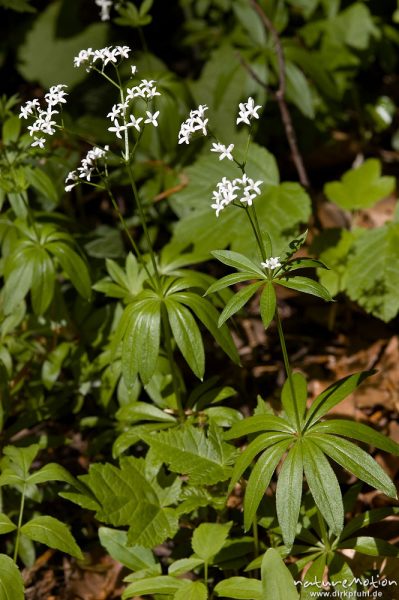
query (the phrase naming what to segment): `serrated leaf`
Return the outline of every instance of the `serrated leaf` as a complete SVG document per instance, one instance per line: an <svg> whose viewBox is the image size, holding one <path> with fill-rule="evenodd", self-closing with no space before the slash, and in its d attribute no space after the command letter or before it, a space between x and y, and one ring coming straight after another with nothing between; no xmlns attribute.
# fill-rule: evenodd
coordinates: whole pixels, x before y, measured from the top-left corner
<svg viewBox="0 0 399 600"><path fill-rule="evenodd" d="M218 322L218 325L221 326L233 315L239 311L252 297L258 290L263 284L263 282L256 282L248 285L239 290L228 302L220 315Z"/></svg>
<svg viewBox="0 0 399 600"><path fill-rule="evenodd" d="M266 330L269 326L275 315L276 307L277 303L276 294L272 283L267 283L264 288L260 297L260 312L264 327Z"/></svg>
<svg viewBox="0 0 399 600"><path fill-rule="evenodd" d="M291 548L294 542L298 520L302 495L303 479L303 469L302 450L301 443L297 442L290 450L282 466L278 479L276 491L276 505L278 520L282 531L284 542L288 550Z"/></svg>
<svg viewBox="0 0 399 600"><path fill-rule="evenodd" d="M340 181L330 182L325 185L324 191L329 200L348 210L369 208L377 202L392 193L395 188L395 177L381 176L381 162L376 159L368 159L360 166L345 173Z"/></svg>
<svg viewBox="0 0 399 600"><path fill-rule="evenodd" d="M204 431L188 426L179 430L175 429L153 435L143 435L143 440L148 444L159 459L167 464L172 471L181 474L188 474L192 485L203 484L210 485L228 479L231 470L230 465L235 453L234 448L216 439L210 435L207 437Z"/></svg>
<svg viewBox="0 0 399 600"><path fill-rule="evenodd" d="M39 516L33 518L22 526L20 531L31 540L42 543L51 548L54 548L82 560L83 556L67 526L59 520L49 516Z"/></svg>
<svg viewBox="0 0 399 600"><path fill-rule="evenodd" d="M203 378L205 366L205 360L204 349L201 334L197 325L190 311L184 306L179 303L174 301L169 297L165 302L167 310L169 323L175 340L178 347L193 372L199 379Z"/></svg>
<svg viewBox="0 0 399 600"><path fill-rule="evenodd" d="M220 597L238 600L262 600L262 585L259 580L242 577L232 577L219 582L215 587L215 591Z"/></svg>
<svg viewBox="0 0 399 600"><path fill-rule="evenodd" d="M201 523L195 530L193 535L191 544L193 550L199 558L201 558L204 562L212 564L212 558L219 552L226 542L232 523L230 522L225 524L215 523Z"/></svg>
<svg viewBox="0 0 399 600"><path fill-rule="evenodd" d="M299 596L296 590L292 576L278 552L273 548L269 548L263 558L261 566L262 592L264 600L299 600Z"/></svg>
<svg viewBox="0 0 399 600"><path fill-rule="evenodd" d="M385 472L373 458L367 453L351 442L342 438L329 434L321 436L311 433L312 440L329 456L340 465L360 479L364 481L373 487L382 491L391 498L397 498L396 489L394 484Z"/></svg>
<svg viewBox="0 0 399 600"><path fill-rule="evenodd" d="M17 526L10 520L8 516L3 513L0 513L0 535L8 533L17 529Z"/></svg>
<svg viewBox="0 0 399 600"><path fill-rule="evenodd" d="M298 276L284 278L280 277L274 280L276 283L285 287L301 292L315 296L320 298L326 301L332 301L332 298L328 290L321 285L321 284L306 277Z"/></svg>
<svg viewBox="0 0 399 600"><path fill-rule="evenodd" d="M28 484L35 484L35 485L51 481L61 481L67 483L76 489L87 494L88 490L83 486L81 482L73 476L62 466L56 463L48 463L42 467L42 468L28 476L27 481Z"/></svg>
<svg viewBox="0 0 399 600"><path fill-rule="evenodd" d="M104 527L100 527L98 531L101 544L107 550L111 557L133 571L137 571L151 567L159 567L155 560L151 550L140 546L134 546L128 547L127 536L127 532Z"/></svg>
<svg viewBox="0 0 399 600"><path fill-rule="evenodd" d="M21 573L13 560L5 554L0 554L0 600L24 600L25 595L24 592L24 585Z"/></svg>
<svg viewBox="0 0 399 600"><path fill-rule="evenodd" d="M272 476L282 456L292 442L292 439L278 442L263 452L257 461L253 469L247 484L244 501L244 527L246 531L251 527L256 514L256 512L270 482Z"/></svg>
<svg viewBox="0 0 399 600"><path fill-rule="evenodd" d="M344 512L340 487L334 472L331 467L329 462L323 453L316 444L305 438L302 442L303 465L306 479L313 497L319 510L334 533L338 534L343 530Z"/></svg>

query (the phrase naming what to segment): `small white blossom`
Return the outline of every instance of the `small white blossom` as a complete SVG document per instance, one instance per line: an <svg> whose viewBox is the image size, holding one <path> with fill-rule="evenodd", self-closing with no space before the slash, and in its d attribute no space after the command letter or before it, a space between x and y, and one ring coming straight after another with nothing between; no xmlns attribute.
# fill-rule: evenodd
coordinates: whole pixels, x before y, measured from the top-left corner
<svg viewBox="0 0 399 600"><path fill-rule="evenodd" d="M57 122L51 118L60 112L54 108L66 102L65 96L67 95L63 88L68 87L62 83L51 87L49 91L45 94L44 98L46 105L45 109L41 108L39 100L35 99L27 102L21 107L19 117L25 119L33 115L35 117L35 121L27 127L29 133L34 139L31 145L43 148L46 140L45 138L36 136L36 133L40 132L47 135L53 135L56 130Z"/></svg>
<svg viewBox="0 0 399 600"><path fill-rule="evenodd" d="M93 174L99 173L99 167L97 161L100 159L106 159L106 156L109 150L109 146L107 145L103 148L95 147L88 151L85 157L82 159L81 164L75 171L71 171L67 176L64 183L73 182L65 186L65 191L69 192L83 179L88 182L90 182Z"/></svg>
<svg viewBox="0 0 399 600"><path fill-rule="evenodd" d="M257 112L261 107L260 105L256 106L254 101L252 97L249 97L246 103L239 103L239 115L236 121L236 125L242 122L250 126L250 119L259 119Z"/></svg>
<svg viewBox="0 0 399 600"><path fill-rule="evenodd" d="M127 46L110 46L93 51L91 47L86 50L81 50L78 55L74 59L74 66L79 67L85 64L87 72L93 67L95 62L99 61L103 63L101 68L103 68L110 62L117 63L120 58L128 58L131 49Z"/></svg>
<svg viewBox="0 0 399 600"><path fill-rule="evenodd" d="M216 212L216 216L219 216L220 212L236 199L241 203L248 206L252 205L253 201L261 192L259 186L264 182L260 181L255 182L245 174L241 178L237 178L232 181L224 177L217 185L217 189L213 193L213 198L214 202L211 206Z"/></svg>
<svg viewBox="0 0 399 600"><path fill-rule="evenodd" d="M117 119L119 117L123 115L124 106L123 105L119 103L120 104L113 105L113 106L110 113L107 114L107 118L108 117L113 121Z"/></svg>
<svg viewBox="0 0 399 600"><path fill-rule="evenodd" d="M204 119L205 112L207 109L207 105L199 105L198 109L190 111L189 118L185 121L182 124L178 135L179 139L178 144L184 143L189 144L191 136L194 132L201 130L203 135L206 136L207 135L207 131L206 127L209 119Z"/></svg>
<svg viewBox="0 0 399 600"><path fill-rule="evenodd" d="M27 119L28 117L34 113L34 110L40 107L40 104L38 99L33 99L35 100L28 101L24 104L26 105L21 106L20 111L19 118Z"/></svg>
<svg viewBox="0 0 399 600"><path fill-rule="evenodd" d="M134 65L132 65L131 68L131 74L134 75L135 75L137 71L137 67Z"/></svg>
<svg viewBox="0 0 399 600"><path fill-rule="evenodd" d="M282 266L280 261L280 257L270 257L270 258L265 261L266 262L261 262L261 266L266 269L273 270Z"/></svg>
<svg viewBox="0 0 399 600"><path fill-rule="evenodd" d="M132 115L130 115L130 122L127 123L127 127L135 127L137 131L140 131L140 123L143 119L142 117L138 118L136 118Z"/></svg>
<svg viewBox="0 0 399 600"><path fill-rule="evenodd" d="M159 111L156 111L156 112L152 114L151 112L147 111L146 110L147 118L144 122L146 124L151 124L157 127L158 125L157 119L159 114Z"/></svg>
<svg viewBox="0 0 399 600"><path fill-rule="evenodd" d="M100 15L102 21L110 20L110 9L112 8L113 2L112 0L95 0L95 4L101 9Z"/></svg>
<svg viewBox="0 0 399 600"><path fill-rule="evenodd" d="M223 160L225 158L232 161L233 157L231 153L234 147L234 144L230 144L227 148L225 145L218 143L213 143L212 145L211 152L215 152L220 154L219 159L219 160Z"/></svg>
<svg viewBox="0 0 399 600"><path fill-rule="evenodd" d="M40 138L34 137L34 143L33 141L31 145L32 147L37 146L41 147L39 148L44 148L44 147L46 140L45 138Z"/></svg>
<svg viewBox="0 0 399 600"><path fill-rule="evenodd" d="M119 125L119 122L116 118L113 122L114 124L114 126L108 128L108 131L115 132L116 136L120 139L122 139L121 132L125 131L127 127L124 125Z"/></svg>

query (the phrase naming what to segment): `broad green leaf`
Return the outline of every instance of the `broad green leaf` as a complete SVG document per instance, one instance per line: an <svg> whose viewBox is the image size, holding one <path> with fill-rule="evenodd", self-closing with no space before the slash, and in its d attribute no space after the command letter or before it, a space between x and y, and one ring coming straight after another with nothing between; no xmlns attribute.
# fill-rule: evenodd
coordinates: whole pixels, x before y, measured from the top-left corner
<svg viewBox="0 0 399 600"><path fill-rule="evenodd" d="M90 299L91 295L91 284L89 272L86 264L83 260L68 244L57 241L46 244L46 249L57 258L62 268L80 295L85 299Z"/></svg>
<svg viewBox="0 0 399 600"><path fill-rule="evenodd" d="M17 141L20 134L21 126L21 119L17 115L13 115L6 119L3 124L2 129L2 140L5 145L12 143Z"/></svg>
<svg viewBox="0 0 399 600"><path fill-rule="evenodd" d="M176 419L170 414L151 404L144 402L136 402L122 407L116 412L116 418L120 421L136 422L137 421L155 421L160 422L175 423Z"/></svg>
<svg viewBox="0 0 399 600"><path fill-rule="evenodd" d="M128 568L133 571L138 571L142 569L159 567L155 560L151 550L140 546L132 546L128 547L127 536L127 532L105 527L100 527L98 531L101 544L107 551L113 559L119 562Z"/></svg>
<svg viewBox="0 0 399 600"><path fill-rule="evenodd" d="M165 302L167 310L169 323L176 343L183 356L194 373L199 379L203 378L205 366L205 362L204 349L201 334L197 325L190 311L184 306L168 298Z"/></svg>
<svg viewBox="0 0 399 600"><path fill-rule="evenodd" d="M322 268L317 268L317 273L320 283L325 286L333 297L346 289L348 277L348 272L347 268L351 253L353 244L358 234L361 234L361 229L356 232L343 229L328 229L318 236L315 242L315 246L320 245L322 249L320 255L320 259L327 265L328 269Z"/></svg>
<svg viewBox="0 0 399 600"><path fill-rule="evenodd" d="M24 256L24 261L12 270L6 280L3 290L3 310L5 315L12 313L17 306L25 297L31 287L34 273L34 263L31 254L31 249L25 249Z"/></svg>
<svg viewBox="0 0 399 600"><path fill-rule="evenodd" d="M326 433L339 435L352 438L385 451L399 457L399 444L367 425L353 421L341 419L330 419L326 421L318 423L312 427L312 432L323 434Z"/></svg>
<svg viewBox="0 0 399 600"><path fill-rule="evenodd" d="M311 436L315 443L329 456L340 465L360 479L364 481L375 488L380 490L390 497L397 498L396 488L394 484L385 472L373 458L367 453L356 445L344 439L328 434L323 436L311 433Z"/></svg>
<svg viewBox="0 0 399 600"><path fill-rule="evenodd" d="M292 394L291 383L289 378L285 381L281 395L281 401L286 414L293 426L296 426L297 419L296 414L297 414L301 423L305 414L307 398L307 382L305 378L302 374L297 372L291 375L291 379L293 387L294 395Z"/></svg>
<svg viewBox="0 0 399 600"><path fill-rule="evenodd" d="M208 596L208 591L206 586L202 582L198 581L183 580L182 584L173 597L173 600L207 600Z"/></svg>
<svg viewBox="0 0 399 600"><path fill-rule="evenodd" d="M261 568L262 592L262 600L299 600L299 596L296 590L294 582L291 573L285 565L279 553L273 548L269 548L266 552L263 558Z"/></svg>
<svg viewBox="0 0 399 600"><path fill-rule="evenodd" d="M278 284L291 289L318 297L326 301L332 301L332 298L328 290L321 285L321 284L306 277L298 276L293 276L295 277L278 278L274 281Z"/></svg>
<svg viewBox="0 0 399 600"><path fill-rule="evenodd" d="M170 595L175 593L183 583L183 581L174 577L166 576L160 576L156 577L151 577L134 582L128 585L122 595L122 600L148 594L166 594Z"/></svg>
<svg viewBox="0 0 399 600"><path fill-rule="evenodd" d="M269 326L275 315L276 307L277 303L275 290L272 283L267 283L264 288L261 294L260 301L260 312L264 327L266 330Z"/></svg>
<svg viewBox="0 0 399 600"><path fill-rule="evenodd" d="M88 491L82 483L68 472L64 467L56 463L48 463L37 471L29 475L27 479L27 483L32 484L38 484L53 481L61 481L67 483L76 489L87 494Z"/></svg>
<svg viewBox="0 0 399 600"><path fill-rule="evenodd" d="M219 314L216 308L208 301L191 292L183 292L178 294L174 294L175 299L189 307L212 335L216 341L224 351L236 365L240 363L238 352L227 326L218 327Z"/></svg>
<svg viewBox="0 0 399 600"><path fill-rule="evenodd" d="M138 327L139 310L133 303L132 307L128 306L122 316L112 344L112 354L116 349L116 344L123 339L121 356L122 358L121 362L123 379L125 384L128 389L132 388L136 382L138 371L138 364L137 355L141 349L138 345L137 329Z"/></svg>
<svg viewBox="0 0 399 600"><path fill-rule="evenodd" d="M2 466L5 472L4 466L6 467L24 480L28 479L29 470L40 449L39 444L34 444L24 447L20 447L9 445L3 448L3 454L8 458L4 459Z"/></svg>
<svg viewBox="0 0 399 600"><path fill-rule="evenodd" d="M306 572L304 577L301 583L301 600L310 600L315 597L317 598L320 587L319 587L323 581L327 555L323 554L317 557Z"/></svg>
<svg viewBox="0 0 399 600"><path fill-rule="evenodd" d="M303 462L304 470L307 482L311 493L319 510L334 533L338 534L343 530L344 514L341 492L339 484L335 474L331 467L329 462L323 453L316 444L312 442L307 437L302 441Z"/></svg>
<svg viewBox="0 0 399 600"><path fill-rule="evenodd" d="M231 471L230 465L235 454L235 449L211 434L207 437L204 431L189 425L179 430L175 429L165 432L156 433L156 435L142 435L143 440L150 445L152 451L158 459L166 463L173 472L189 475L190 483L194 485L199 484L211 485L228 478Z"/></svg>
<svg viewBox="0 0 399 600"><path fill-rule="evenodd" d="M206 563L211 563L214 556L221 550L225 543L232 525L232 522L223 524L217 523L201 523L195 530L191 542L192 548L196 555Z"/></svg>
<svg viewBox="0 0 399 600"><path fill-rule="evenodd" d="M230 430L224 434L225 439L229 440L245 436L252 433L270 431L286 433L294 433L295 431L287 421L280 417L267 414L263 414L259 415L255 415L247 418L239 423L235 424Z"/></svg>
<svg viewBox="0 0 399 600"><path fill-rule="evenodd" d="M4 554L0 554L0 600L24 600L25 595L24 592L24 585L21 573L14 561L11 558Z"/></svg>
<svg viewBox="0 0 399 600"><path fill-rule="evenodd" d="M253 275L258 276L265 278L265 274L259 265L251 260L246 256L237 252L230 251L226 250L225 251L217 250L210 253L218 260L224 264L232 267L240 271L245 271L253 273Z"/></svg>
<svg viewBox="0 0 399 600"><path fill-rule="evenodd" d="M257 282L248 285L239 290L228 302L222 312L219 318L218 325L222 326L225 322L228 319L242 308L258 290L263 284L263 282Z"/></svg>
<svg viewBox="0 0 399 600"><path fill-rule="evenodd" d="M17 526L10 520L8 516L3 513L0 513L0 535L8 533L17 529Z"/></svg>
<svg viewBox="0 0 399 600"><path fill-rule="evenodd" d="M257 277L252 272L248 272L238 271L240 272L230 274L221 278L221 279L212 284L207 290L205 296L216 292L238 283L252 280Z"/></svg>
<svg viewBox="0 0 399 600"><path fill-rule="evenodd" d="M335 406L357 389L366 378L375 373L375 371L363 371L346 377L334 383L317 396L308 411L306 418L306 425L308 429L310 427Z"/></svg>
<svg viewBox="0 0 399 600"><path fill-rule="evenodd" d="M366 231L356 239L351 249L352 253L348 263L347 270L346 291L349 297L370 313L386 322L395 317L399 309L399 297L397 293L399 282L399 223L389 223L381 227Z"/></svg>
<svg viewBox="0 0 399 600"><path fill-rule="evenodd" d="M51 390L59 377L66 359L70 353L74 345L69 342L60 342L52 351L48 353L46 360L43 361L41 372L41 378L44 385L47 390Z"/></svg>
<svg viewBox="0 0 399 600"><path fill-rule="evenodd" d="M302 450L301 443L297 442L290 450L282 466L278 479L276 491L276 505L278 520L282 531L284 542L287 548L290 549L294 542L299 515L302 495L303 479L303 469Z"/></svg>
<svg viewBox="0 0 399 600"><path fill-rule="evenodd" d="M215 591L220 597L238 600L262 600L262 585L259 580L236 576L226 579L218 583L215 587Z"/></svg>
<svg viewBox="0 0 399 600"><path fill-rule="evenodd" d="M287 439L288 433L272 432L266 433L258 436L242 451L235 463L229 486L228 494L230 493L237 482L258 454L276 443ZM290 435L288 439L293 439Z"/></svg>
<svg viewBox="0 0 399 600"><path fill-rule="evenodd" d="M313 119L315 115L313 99L309 84L306 78L300 69L294 64L288 61L285 66L286 70L287 86L287 99L297 106L297 107L304 115L310 119Z"/></svg>
<svg viewBox="0 0 399 600"><path fill-rule="evenodd" d="M368 526L372 524L377 523L381 521L386 517L395 515L399 515L399 507L382 507L384 508L375 509L362 513L351 519L344 528L340 537L341 542L342 541L347 538L351 535L358 530Z"/></svg>
<svg viewBox="0 0 399 600"><path fill-rule="evenodd" d="M49 516L39 516L33 518L22 526L21 532L31 540L42 543L50 547L59 550L82 560L83 556L67 526L59 520Z"/></svg>
<svg viewBox="0 0 399 600"><path fill-rule="evenodd" d="M338 545L339 548L352 548L358 552L365 555L383 557L399 557L399 548L385 541L385 540L368 536L359 536L359 537L347 539Z"/></svg>
<svg viewBox="0 0 399 600"><path fill-rule="evenodd" d="M53 299L55 279L55 271L53 263L50 257L44 248L39 247L36 251L36 255L33 265L33 269L31 293L32 306L33 310L36 315L42 315L47 309Z"/></svg>
<svg viewBox="0 0 399 600"><path fill-rule="evenodd" d="M381 176L381 162L376 159L368 159L360 166L345 173L340 181L330 182L325 185L324 191L329 200L348 210L353 209L362 209L371 207L377 202L392 193L395 187L395 177Z"/></svg>
<svg viewBox="0 0 399 600"><path fill-rule="evenodd" d="M284 453L292 442L292 439L278 442L263 452L257 461L248 481L245 493L244 504L244 527L246 531L251 527L256 514L256 512L270 482L272 476L278 464Z"/></svg>
<svg viewBox="0 0 399 600"><path fill-rule="evenodd" d="M204 564L204 560L201 558L184 558L173 562L170 566L168 570L168 574L176 577L182 575L191 571Z"/></svg>
<svg viewBox="0 0 399 600"><path fill-rule="evenodd" d="M134 372L138 372L144 385L148 383L155 371L159 352L160 342L161 314L159 301L147 300L135 317L134 330L129 333L129 339L130 347L128 352L131 363L131 368ZM123 351L127 351L126 345L124 343ZM140 344L139 340L145 340L145 343Z"/></svg>
<svg viewBox="0 0 399 600"><path fill-rule="evenodd" d="M41 169L36 167L32 169L25 167L25 172L28 182L42 195L47 199L50 200L53 205L58 205L59 195L52 181L48 175Z"/></svg>

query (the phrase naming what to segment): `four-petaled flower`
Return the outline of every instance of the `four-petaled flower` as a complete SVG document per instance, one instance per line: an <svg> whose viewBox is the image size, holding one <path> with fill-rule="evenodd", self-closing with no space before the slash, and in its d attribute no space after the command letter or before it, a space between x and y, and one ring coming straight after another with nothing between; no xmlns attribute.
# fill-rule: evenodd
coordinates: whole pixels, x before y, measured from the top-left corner
<svg viewBox="0 0 399 600"><path fill-rule="evenodd" d="M236 121L236 125L242 122L250 126L250 119L259 119L257 112L261 107L260 105L256 106L254 101L252 97L249 97L246 103L239 103L239 115Z"/></svg>
<svg viewBox="0 0 399 600"><path fill-rule="evenodd" d="M273 270L282 266L281 262L280 261L280 257L271 257L265 260L265 262L261 262L261 266L266 269L271 270Z"/></svg>
<svg viewBox="0 0 399 600"><path fill-rule="evenodd" d="M215 152L220 154L219 159L219 160L223 160L225 158L232 161L233 157L231 153L234 147L234 144L231 144L227 147L224 145L220 143L213 143L212 145L211 152Z"/></svg>

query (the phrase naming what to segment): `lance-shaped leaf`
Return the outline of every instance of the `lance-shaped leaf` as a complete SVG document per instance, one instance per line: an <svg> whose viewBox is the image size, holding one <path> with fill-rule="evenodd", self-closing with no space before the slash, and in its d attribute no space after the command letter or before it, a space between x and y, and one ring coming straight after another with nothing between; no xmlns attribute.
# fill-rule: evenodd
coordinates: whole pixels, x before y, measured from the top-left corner
<svg viewBox="0 0 399 600"><path fill-rule="evenodd" d="M264 600L299 600L299 596L296 590L293 578L278 552L273 548L269 548L265 554L262 561L261 569L262 591Z"/></svg>
<svg viewBox="0 0 399 600"><path fill-rule="evenodd" d="M260 277L251 272L246 272L240 271L240 272L227 275L212 284L208 289L205 294L206 295L219 291L240 282L261 278Z"/></svg>
<svg viewBox="0 0 399 600"><path fill-rule="evenodd" d="M230 466L236 452L233 447L221 441L219 434L210 432L208 438L203 430L197 429L191 426L187 426L181 430L174 429L166 432L156 433L156 435L142 435L143 440L150 445L152 451L157 458L168 465L170 470L177 473L189 475L191 484L213 484L225 480L229 477L231 470Z"/></svg>
<svg viewBox="0 0 399 600"><path fill-rule="evenodd" d="M347 539L338 545L338 548L353 549L362 554L372 556L399 557L399 548L385 541L385 540L368 536L359 536L359 537Z"/></svg>
<svg viewBox="0 0 399 600"><path fill-rule="evenodd" d="M291 289L318 297L326 301L332 301L332 297L327 289L319 283L311 279L305 277L299 276L295 276L293 277L279 278L274 281L278 284Z"/></svg>
<svg viewBox="0 0 399 600"><path fill-rule="evenodd" d="M385 451L399 457L399 444L367 425L353 421L341 419L332 419L324 422L318 423L312 427L312 432L321 434L328 433L352 438Z"/></svg>
<svg viewBox="0 0 399 600"><path fill-rule="evenodd" d="M340 537L340 540L343 541L355 532L374 523L377 523L381 521L386 517L399 514L399 507L385 507L377 509L373 509L360 514L350 520L349 522L344 528Z"/></svg>
<svg viewBox="0 0 399 600"><path fill-rule="evenodd" d="M285 545L290 549L294 542L298 520L302 495L303 479L303 464L301 443L297 442L290 450L284 462L279 474L276 492L276 506L278 519L282 532Z"/></svg>
<svg viewBox="0 0 399 600"><path fill-rule="evenodd" d="M247 531L251 526L255 517L258 507L270 482L272 476L281 458L291 443L291 438L277 443L263 453L258 460L250 476L246 489L244 501L244 527Z"/></svg>
<svg viewBox="0 0 399 600"><path fill-rule="evenodd" d="M295 429L284 419L274 415L263 414L261 415L254 415L243 420L238 423L234 424L232 428L224 434L225 439L235 439L253 433L271 431L287 433L291 434L295 432Z"/></svg>
<svg viewBox="0 0 399 600"><path fill-rule="evenodd" d="M260 300L260 311L263 324L266 330L268 328L275 315L276 307L277 304L276 295L273 285L271 283L267 283L264 288L261 295Z"/></svg>
<svg viewBox="0 0 399 600"><path fill-rule="evenodd" d="M256 282L248 285L243 288L232 297L228 302L222 312L219 318L218 325L220 326L224 324L226 320L236 313L244 306L263 284L262 280L261 282Z"/></svg>
<svg viewBox="0 0 399 600"><path fill-rule="evenodd" d="M11 313L25 297L32 285L34 271L35 249L30 244L27 248L25 244L18 252L13 254L6 262L4 268L5 282L3 294L3 310L6 316Z"/></svg>
<svg viewBox="0 0 399 600"><path fill-rule="evenodd" d="M185 558L175 561L169 566L168 570L168 574L176 577L187 573L204 564L204 560L201 558L197 558Z"/></svg>
<svg viewBox="0 0 399 600"><path fill-rule="evenodd" d="M289 377L285 382L282 390L281 401L286 414L293 426L296 426L297 416L297 412L300 422L302 422L306 408L307 394L307 383L305 377L300 373L293 373L290 381Z"/></svg>
<svg viewBox="0 0 399 600"><path fill-rule="evenodd" d="M57 258L62 268L71 281L73 285L81 296L86 299L90 299L91 295L91 284L89 272L86 264L82 258L68 244L57 241L46 244L46 249Z"/></svg>
<svg viewBox="0 0 399 600"><path fill-rule="evenodd" d="M306 422L306 428L310 427L335 406L355 390L366 378L375 373L375 371L363 371L346 377L334 383L326 389L315 399L307 413Z"/></svg>
<svg viewBox="0 0 399 600"><path fill-rule="evenodd" d="M125 531L113 529L105 527L100 527L98 531L101 544L108 552L110 556L133 571L137 571L145 569L156 569L161 574L160 564L155 561L153 553L149 548L145 548L141 546L134 546L128 547L127 533Z"/></svg>
<svg viewBox="0 0 399 600"><path fill-rule="evenodd" d="M315 597L318 598L318 592L320 589L320 582L322 582L326 565L326 556L327 555L323 554L317 557L306 572L301 585L301 600L310 600Z"/></svg>
<svg viewBox="0 0 399 600"><path fill-rule="evenodd" d="M42 543L48 546L59 550L82 560L83 556L67 526L59 520L49 516L38 516L25 523L21 528L21 533L30 539L34 541Z"/></svg>
<svg viewBox="0 0 399 600"><path fill-rule="evenodd" d="M179 349L191 369L198 378L202 379L204 374L205 362L204 349L201 334L197 325L191 313L186 307L168 297L165 301L169 322L174 338Z"/></svg>
<svg viewBox="0 0 399 600"><path fill-rule="evenodd" d="M160 301L149 299L142 303L141 310L137 313L134 324L134 329L129 332L130 340L129 338L130 345L128 349L124 343L123 351L128 351L129 358L131 365L132 372L138 372L144 385L147 384L154 373L156 368L160 344L160 328L161 324L160 307Z"/></svg>
<svg viewBox="0 0 399 600"><path fill-rule="evenodd" d="M122 595L122 600L148 594L157 594L170 595L175 593L183 583L183 580L168 576L159 576L157 577L152 577L139 580L128 585Z"/></svg>
<svg viewBox="0 0 399 600"><path fill-rule="evenodd" d="M343 505L340 487L335 474L326 457L316 444L306 437L302 442L303 463L306 479L313 497L319 510L334 533L338 534L343 530L344 514Z"/></svg>
<svg viewBox="0 0 399 600"><path fill-rule="evenodd" d="M261 581L255 579L242 577L232 577L219 582L215 587L215 591L219 597L237 600L262 600L262 586Z"/></svg>
<svg viewBox="0 0 399 600"><path fill-rule="evenodd" d="M5 554L0 554L0 600L24 600L25 595L24 592L24 585L21 573L19 569L13 560Z"/></svg>
<svg viewBox="0 0 399 600"><path fill-rule="evenodd" d="M54 293L55 273L53 262L44 248L38 247L36 251L32 281L31 295L32 307L36 315L42 315L46 310L52 301Z"/></svg>
<svg viewBox="0 0 399 600"><path fill-rule="evenodd" d="M351 442L344 439L329 434L321 436L312 434L308 435L326 454L339 464L357 477L375 488L380 490L390 497L397 498L396 489L394 484L385 472L370 455Z"/></svg>
<svg viewBox="0 0 399 600"><path fill-rule="evenodd" d="M226 265L231 266L235 268L240 271L247 271L252 273L265 279L265 274L261 267L244 255L236 252L225 250L212 251L211 254L221 262Z"/></svg>

